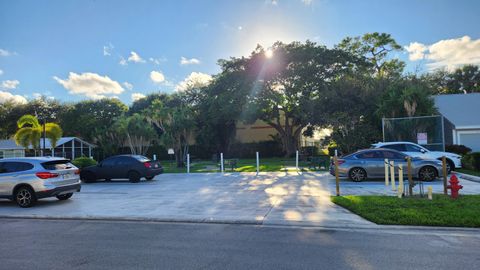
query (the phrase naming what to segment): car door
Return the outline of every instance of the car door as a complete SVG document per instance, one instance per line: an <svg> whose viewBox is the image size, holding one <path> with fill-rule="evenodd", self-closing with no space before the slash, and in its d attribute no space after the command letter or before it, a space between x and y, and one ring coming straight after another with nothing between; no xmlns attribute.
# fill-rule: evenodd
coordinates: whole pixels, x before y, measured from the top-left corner
<svg viewBox="0 0 480 270"><path fill-rule="evenodd" d="M6 161L1 163L0 168L0 195L12 195L13 187L17 184L25 180L29 180L34 175L30 172L26 172L33 168L33 165L29 163L23 162L10 161Z"/></svg>
<svg viewBox="0 0 480 270"><path fill-rule="evenodd" d="M115 165L117 158L118 157L111 157L102 161L99 167L98 174L97 172L97 177L101 179L110 179L115 178Z"/></svg>
<svg viewBox="0 0 480 270"><path fill-rule="evenodd" d="M384 150L383 153L384 159L387 159L394 162L395 170L395 174L398 178L399 165L403 165L402 166L404 177L407 173L407 155L404 154L397 151L388 150ZM381 175L384 175L384 171L383 174Z"/></svg>
<svg viewBox="0 0 480 270"><path fill-rule="evenodd" d="M413 144L405 144L405 149L404 153L412 157L418 157L424 159L430 158L428 156L428 155L425 150L418 146Z"/></svg>
<svg viewBox="0 0 480 270"><path fill-rule="evenodd" d="M132 168L132 164L136 161L132 158L127 156L122 156L124 157L119 157L116 161L115 172L116 178L127 178L128 171L129 172Z"/></svg>
<svg viewBox="0 0 480 270"><path fill-rule="evenodd" d="M384 159L382 154L380 153L383 151L375 150L371 150L360 153L356 156L360 161L362 165L362 167L366 170L368 178L369 177L378 177L383 176L384 172Z"/></svg>

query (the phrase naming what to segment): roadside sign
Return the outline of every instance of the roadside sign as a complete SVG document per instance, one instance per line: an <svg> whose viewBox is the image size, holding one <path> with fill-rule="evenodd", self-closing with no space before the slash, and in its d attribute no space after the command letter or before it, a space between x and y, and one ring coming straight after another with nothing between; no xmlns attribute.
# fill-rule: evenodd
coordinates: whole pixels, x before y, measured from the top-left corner
<svg viewBox="0 0 480 270"><path fill-rule="evenodd" d="M174 149L170 148L169 150L168 148L168 154L172 154L173 156L174 152Z"/></svg>
<svg viewBox="0 0 480 270"><path fill-rule="evenodd" d="M422 145L428 144L428 140L427 133L417 133L417 143L421 145L424 144Z"/></svg>

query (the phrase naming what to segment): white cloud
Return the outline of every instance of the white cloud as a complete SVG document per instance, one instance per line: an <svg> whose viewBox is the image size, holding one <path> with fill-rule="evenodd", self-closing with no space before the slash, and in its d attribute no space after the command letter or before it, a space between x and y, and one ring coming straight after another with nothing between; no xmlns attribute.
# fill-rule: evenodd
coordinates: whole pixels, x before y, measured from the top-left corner
<svg viewBox="0 0 480 270"><path fill-rule="evenodd" d="M125 58L121 57L120 58L119 64L123 66L126 66L127 64L127 60Z"/></svg>
<svg viewBox="0 0 480 270"><path fill-rule="evenodd" d="M108 44L103 46L103 55L106 56L111 56L111 51L113 50L114 46L110 43Z"/></svg>
<svg viewBox="0 0 480 270"><path fill-rule="evenodd" d="M131 51L130 55L127 60L130 62L139 63L143 63L146 61L140 57L141 56L136 53L137 52Z"/></svg>
<svg viewBox="0 0 480 270"><path fill-rule="evenodd" d="M152 71L150 74L150 76L151 80L155 83L161 83L165 81L165 77L161 72L157 71Z"/></svg>
<svg viewBox="0 0 480 270"><path fill-rule="evenodd" d="M132 93L131 96L132 101L136 101L138 100L146 97L147 96L141 93Z"/></svg>
<svg viewBox="0 0 480 270"><path fill-rule="evenodd" d="M405 47L409 54L409 59L413 61L424 59L428 61L427 65L430 69L443 68L452 69L467 64L480 64L480 39L472 40L468 35L463 37L454 39L441 40L430 45L427 45L416 42L411 43Z"/></svg>
<svg viewBox="0 0 480 270"><path fill-rule="evenodd" d="M314 0L302 0L302 2L306 5L311 5L313 1Z"/></svg>
<svg viewBox="0 0 480 270"><path fill-rule="evenodd" d="M4 71L0 69L0 75L3 75L4 72L2 72Z"/></svg>
<svg viewBox="0 0 480 270"><path fill-rule="evenodd" d="M16 89L17 87L20 83L18 80L4 80L6 81L2 81L1 86L1 88L6 89Z"/></svg>
<svg viewBox="0 0 480 270"><path fill-rule="evenodd" d="M0 91L0 103L10 102L22 104L26 104L27 102L27 101L24 96L18 95L14 95L8 92L4 91Z"/></svg>
<svg viewBox="0 0 480 270"><path fill-rule="evenodd" d="M131 90L133 89L133 85L132 84L128 82L124 82L123 85L124 85L126 89Z"/></svg>
<svg viewBox="0 0 480 270"><path fill-rule="evenodd" d="M108 95L112 95L121 94L124 90L118 82L111 79L107 76L101 76L95 73L86 73L78 74L70 71L68 79L64 80L59 78L55 76L53 78L65 88L69 91L70 94L83 95L87 96L88 98L97 99L105 98L107 94Z"/></svg>
<svg viewBox="0 0 480 270"><path fill-rule="evenodd" d="M188 89L197 88L203 87L209 85L213 77L209 75L204 73L198 72L193 72L188 76L183 80L183 81L178 84L175 88L176 91L184 91Z"/></svg>
<svg viewBox="0 0 480 270"><path fill-rule="evenodd" d="M181 57L180 63L181 65L185 65L200 64L200 60L199 60L195 58L188 59L184 57Z"/></svg>
<svg viewBox="0 0 480 270"><path fill-rule="evenodd" d="M0 56L6 56L4 57L12 55L14 53L7 51L9 50L0 49Z"/></svg>
<svg viewBox="0 0 480 270"><path fill-rule="evenodd" d="M160 65L161 62L165 62L168 60L165 57L157 58L150 57L149 60L151 62L156 65Z"/></svg>
<svg viewBox="0 0 480 270"><path fill-rule="evenodd" d="M409 54L409 60L414 61L424 59L425 55L425 53L428 49L428 47L423 44L416 42L412 42L414 43L410 43L407 47L406 45L405 48Z"/></svg>

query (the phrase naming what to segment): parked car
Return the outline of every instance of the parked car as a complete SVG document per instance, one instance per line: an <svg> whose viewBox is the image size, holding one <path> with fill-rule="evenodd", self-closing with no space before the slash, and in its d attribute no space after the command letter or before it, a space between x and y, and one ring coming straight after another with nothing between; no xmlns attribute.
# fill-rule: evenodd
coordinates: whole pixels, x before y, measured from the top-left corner
<svg viewBox="0 0 480 270"><path fill-rule="evenodd" d="M79 192L81 188L81 184L78 168L71 164L69 160L63 158L45 157L27 157L23 158L6 158L0 160L0 198L6 198L14 201L21 207L29 207L34 205L38 199L49 197L55 197L60 200L66 200L73 196L73 192Z"/></svg>
<svg viewBox="0 0 480 270"><path fill-rule="evenodd" d="M417 144L410 142L398 142L381 142L374 144L372 144L372 148L384 148L396 150L404 153L412 157L417 157L425 159L434 159L441 160L444 155L446 157L447 165L447 172L454 170L462 167L461 162L461 156L457 154L448 152L436 151L431 151Z"/></svg>
<svg viewBox="0 0 480 270"><path fill-rule="evenodd" d="M128 179L132 182L139 182L142 177L144 177L148 180L152 180L157 175L163 173L163 169L159 161L153 161L146 157L139 155L117 155L105 159L96 165L87 167L81 170L80 177L84 182L93 182L99 179L104 179L108 181L112 179Z"/></svg>
<svg viewBox="0 0 480 270"><path fill-rule="evenodd" d="M378 148L380 149L370 149L362 150L338 159L338 171L340 177L347 177L356 182L364 181L368 178L385 178L384 160L394 161L395 166L402 164L403 168L404 176L407 177L407 155L395 150ZM423 181L431 181L442 175L442 163L437 160L429 160L413 157L411 161L412 168L411 169L412 176ZM335 166L332 161L330 168L330 173L335 176ZM398 178L398 168L394 171Z"/></svg>

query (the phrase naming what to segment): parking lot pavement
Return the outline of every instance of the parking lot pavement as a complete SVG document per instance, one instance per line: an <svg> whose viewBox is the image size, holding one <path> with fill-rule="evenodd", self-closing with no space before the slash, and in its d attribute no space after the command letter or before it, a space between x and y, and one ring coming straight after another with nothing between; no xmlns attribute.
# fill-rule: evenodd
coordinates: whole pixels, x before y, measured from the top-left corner
<svg viewBox="0 0 480 270"><path fill-rule="evenodd" d="M57 201L56 198L40 200L35 207L26 209L19 208L12 202L6 200L0 201L0 217L61 218L144 220L165 221L239 223L280 225L324 226L329 227L371 227L376 225L357 216L331 202L329 197L335 190L335 179L326 173L306 173L298 174L294 172L283 173L262 173L257 176L253 173L234 173L176 174L164 174L156 177L154 181L143 181L139 183L124 181L101 182L82 185L82 192L75 194L69 201ZM357 183L341 180L341 195L354 194L383 194L394 195L393 191L385 186L383 181ZM480 194L480 183L461 180L463 186L462 194ZM426 185L432 185L435 193L443 190L442 182L439 180Z"/></svg>

